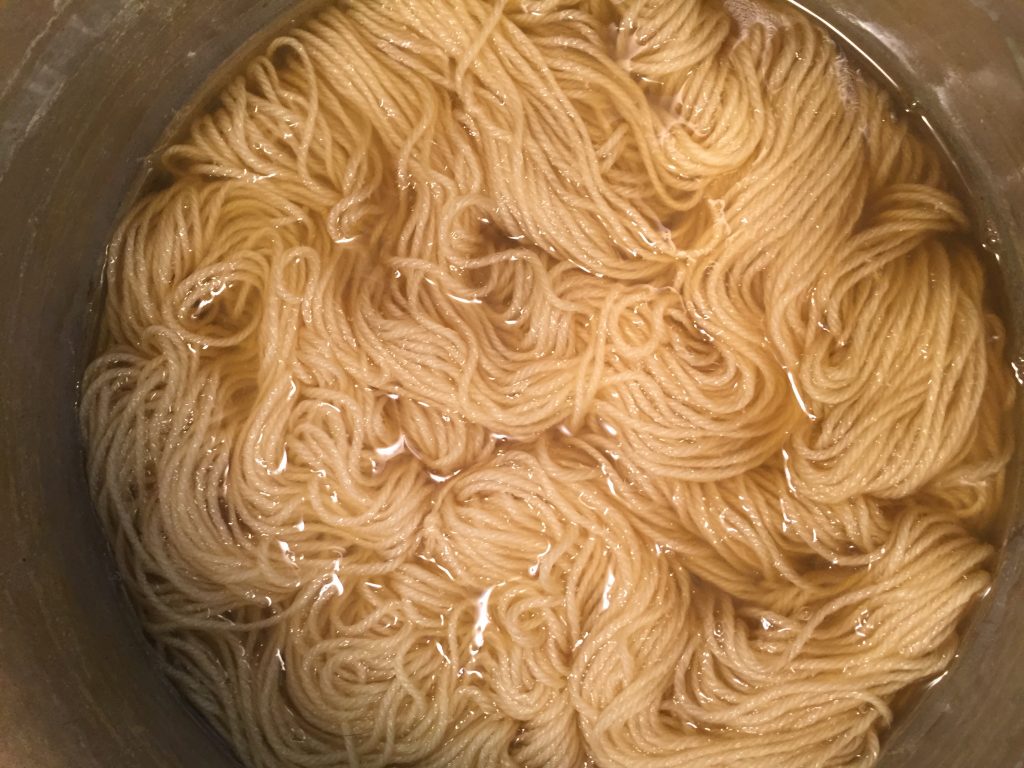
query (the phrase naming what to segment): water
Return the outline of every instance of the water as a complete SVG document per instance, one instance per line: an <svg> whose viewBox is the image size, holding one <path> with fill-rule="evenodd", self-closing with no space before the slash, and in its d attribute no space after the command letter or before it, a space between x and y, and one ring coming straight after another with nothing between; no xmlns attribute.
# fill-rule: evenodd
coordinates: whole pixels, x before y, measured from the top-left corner
<svg viewBox="0 0 1024 768"><path fill-rule="evenodd" d="M887 50L887 40L867 39L860 45L852 38L880 28L852 17L844 18L845 9L839 11L812 1L783 0L826 28L852 66L884 86L892 94L897 109L919 135L939 150L946 174L957 196L966 206L973 228L973 237L980 250L985 276L986 302L1006 324L1008 363L1017 385L1024 386L1024 359L1014 351L1021 349L1020 330L1010 322L1014 318L1003 259L1016 256L1000 236L1002 225L996 212L984 194L978 193L970 182L966 164L954 148L964 143L962 137L945 135L941 127L951 124L942 113L942 105L931 87L922 85L914 72L907 71L898 63L899 55ZM949 666L931 678L917 682L898 692L891 704L897 726L902 726L912 719L912 711L926 699L930 705L940 702L948 696L946 683L952 675L971 675L973 670L961 667L962 657L976 637L975 625L988 612L994 587L990 585L975 599L959 625L961 644ZM997 580L1003 565L1002 548L1016 520L1020 485L1019 451L1009 465L1005 496L993 522L983 534L996 550L987 565ZM898 51L904 46L898 39L888 43ZM1020 405L1019 401L1014 413L1014 424L1019 421ZM894 63L891 68L880 63L883 58ZM881 52L877 58L868 53L869 48ZM934 112L921 105L923 101L936 108ZM975 653L969 664L979 663ZM957 78L956 71L951 71L949 77Z"/></svg>
<svg viewBox="0 0 1024 768"><path fill-rule="evenodd" d="M682 542L700 548L710 541L711 547L688 552L657 526L664 524L648 507L649 477L636 462L636 443L648 440L656 457L661 446L654 431L644 433L630 428L629 409L637 410L647 393L623 389L610 394L607 410L590 420L568 410L558 419L515 433L506 423L466 424L446 393L434 397L396 391L389 382L361 383L351 398L340 405L325 401L330 438L320 441L325 455L318 457L301 442L256 438L252 447L255 469L248 479L261 489L251 503L267 518L269 532L254 524L246 536L269 545L259 555L285 562L285 568L311 575L316 591L310 610L323 611L330 621L333 610L342 615L357 597L370 613L400 604L394 597L403 584L359 561L359 545L352 561L360 572L348 579L349 556L326 558L316 551L320 538L330 533L329 519L339 527L351 524L346 516L385 482L404 482L410 493L419 493L433 516L439 509L463 511L476 504L466 519L487 522L477 539L439 524L428 533L436 538L436 558L417 555L453 584L452 593L460 595L435 616L420 617L432 623L428 651L477 686L490 683L485 667L488 655L501 648L502 600L510 582L527 592L542 589L553 580L553 569L571 536L557 531L538 485L544 479L542 468L532 465L528 453L538 444L553 445L580 487L595 480L595 488L567 497L574 514L594 528L580 540L571 540L583 554L566 555L570 576L592 592L592 602L578 610L587 619L567 618L565 642L574 658L597 658L606 650L592 639L600 633L587 627L625 614L634 599L649 599L654 611L675 600L700 600L701 584L710 585L718 575L712 567L693 577L693 595L677 594L672 569L689 567L692 560L712 559L716 551L725 556L750 557L751 592L737 597L737 611L749 626L776 639L779 654L801 626L824 619L807 606L793 618L752 610L758 598L756 581L779 563L755 562L756 556L733 551L761 536L753 503L745 488L724 490L705 480L696 491L691 477L666 490L677 515L697 514L698 541ZM836 568L815 576L825 583L845 566L864 558L856 547L838 554L832 542L841 539L827 515L815 517L801 499L796 458L783 448L764 461L775 462L784 474L786 495L778 499L778 535L803 539L815 554ZM485 291L465 290L463 269L417 272L415 264L403 264L382 278L403 290L414 284L423 292L452 300L447 316L469 320L490 309ZM489 247L522 248L508 258L512 277L532 258L544 265L557 250L549 241L550 233L540 230L536 242L518 229L502 229L494 212L474 217L486 228L480 240ZM207 292L191 296L189 320L198 326L245 312L244 284L217 279L209 282ZM799 371L776 356L779 391L789 404L793 422L778 434L820 420L799 382ZM317 376L308 369L278 380L273 401L265 405L267 420L286 419L290 408L319 388ZM488 558L489 534L505 530L523 542L517 551L496 553L514 564L507 581L491 574L479 584L463 575ZM357 426L365 455L354 461L333 452L354 437L342 430L343 417L368 399L380 400L379 409ZM495 336L534 333L527 301L533 289L519 287ZM245 590L244 621L270 621L281 613L283 600L259 590ZM485 494L472 484L476 475L495 461L507 461L506 468L522 473L522 486L511 483ZM306 279L289 279L281 292L281 313L300 304L305 323L312 323L314 302L306 293ZM835 613L859 641L868 642L875 636L877 613L861 610ZM476 440L471 450L431 453L423 444L433 430L454 432L465 427L457 439ZM983 222L978 239L990 257L987 267L998 276L1000 248L994 224L976 211L976 220ZM339 253L356 254L372 238L344 227L330 237ZM705 330L703 321L716 321L712 312L694 316L693 327L712 354L725 335ZM693 438L685 445L664 446L680 453L661 457L660 468L671 472L673 461L686 461L702 448ZM716 619L705 638L711 647L726 645L735 627ZM903 692L896 703L900 712L910 707L922 689L935 689L941 695L940 677ZM656 250L672 242L672 231L664 226L655 239L640 229L637 245ZM364 517L367 529L378 524L377 515L393 514L408 497L399 495ZM615 521L625 508L636 518L635 526L654 542L645 549L635 543L637 533ZM404 625L398 614L382 612L377 630L388 639ZM903 97L901 109L916 119L923 134L933 129L914 101ZM847 40L845 52L849 67L878 68ZM603 273L578 264L581 284L606 285L608 279ZM322 359L334 364L349 340L335 338L321 351ZM308 516L290 518L287 505L315 501L324 505ZM634 305L633 333L650 332L652 320L637 309ZM367 487L351 487L352 467L370 467ZM630 38L619 53L628 61L636 56L645 41ZM576 563L592 557L601 563L592 573L576 573ZM514 389L495 408L514 408L524 391ZM211 345L197 340L188 347L197 358L211 353ZM381 100L377 106L393 121L399 105ZM453 642L448 627L458 620L468 633ZM281 673L286 673L285 655L279 646L272 654ZM267 173L249 180L254 184L273 184L277 175ZM151 190L168 180L154 172L146 188ZM638 575L629 569L639 561L654 576ZM590 462L590 476L575 465L585 455ZM597 313L586 316L584 327L591 328L601 320ZM448 232L450 241L463 241L466 232ZM698 698L705 704L713 701L698 684ZM660 286L671 296L680 295L679 286ZM853 566L869 571L875 563L868 559ZM370 675L364 658L355 677ZM619 366L623 358L613 350L607 359ZM883 73L875 76L895 87L897 80ZM272 341L288 347L286 330ZM300 215L280 226L309 223ZM818 323L823 334L832 333L831 322ZM246 462L248 444L233 461ZM420 377L431 376L430 366L420 365ZM424 239L424 248L438 247L438 240ZM441 460L452 453L463 457L457 462ZM661 593L649 594L655 576ZM448 585L434 587L446 600ZM238 402L257 397L255 392L245 392ZM284 487L294 498L274 496ZM512 351L530 353L529 342ZM310 429L315 417L307 413L304 421ZM287 531L279 530L278 518L287 521ZM578 391L565 396L567 404L580 395ZM636 362L658 361L657 353ZM523 357L524 366L543 363ZM344 617L355 624L367 616ZM419 535L411 525L406 540ZM272 438L281 422L266 431ZM946 158L955 177L957 164ZM225 494L231 494L230 482L224 480ZM355 526L351 534L358 539L363 535ZM498 507L498 498L509 507L503 511ZM666 627L674 612L665 611ZM283 352L276 364L287 365ZM998 291L999 279L988 281ZM392 548L401 552L401 538ZM740 226L752 223L744 216ZM305 488L305 497L294 488ZM388 653L402 653L392 646Z"/></svg>

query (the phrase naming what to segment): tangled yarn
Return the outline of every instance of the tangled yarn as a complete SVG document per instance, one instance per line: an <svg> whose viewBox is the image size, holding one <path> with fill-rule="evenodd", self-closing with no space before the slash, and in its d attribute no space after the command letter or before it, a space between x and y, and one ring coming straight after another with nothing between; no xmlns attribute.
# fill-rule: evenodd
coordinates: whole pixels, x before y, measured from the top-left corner
<svg viewBox="0 0 1024 768"><path fill-rule="evenodd" d="M168 182L139 201L111 242L99 349L83 380L81 408L93 497L146 628L179 686L253 768L372 766L824 767L872 764L898 692L941 673L955 654L958 619L988 584L985 531L999 499L1009 443L1003 425L1013 394L967 220L934 149L915 134L878 85L859 76L821 31L789 10L738 0L356 0L331 8L273 43L163 157Z"/></svg>

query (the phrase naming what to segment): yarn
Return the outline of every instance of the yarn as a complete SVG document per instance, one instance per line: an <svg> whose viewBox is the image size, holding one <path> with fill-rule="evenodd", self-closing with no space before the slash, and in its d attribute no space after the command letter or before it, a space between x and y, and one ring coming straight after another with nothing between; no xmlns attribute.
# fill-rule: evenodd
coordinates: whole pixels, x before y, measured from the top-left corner
<svg viewBox="0 0 1024 768"><path fill-rule="evenodd" d="M126 585L171 677L252 768L351 766L868 766L876 760L897 692L942 673L955 653L959 619L988 584L992 549L985 538L1001 494L1013 393L971 228L934 148L918 136L877 83L861 77L822 31L791 10L757 2L704 0L370 0L336 5L272 43L161 158L169 181L137 202L114 236L106 265L102 329L80 400L92 492Z"/></svg>

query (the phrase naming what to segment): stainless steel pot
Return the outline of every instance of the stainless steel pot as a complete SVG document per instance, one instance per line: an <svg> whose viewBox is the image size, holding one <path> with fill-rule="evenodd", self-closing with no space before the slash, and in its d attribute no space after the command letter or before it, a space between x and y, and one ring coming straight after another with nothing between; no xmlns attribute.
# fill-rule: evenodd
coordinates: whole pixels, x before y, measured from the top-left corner
<svg viewBox="0 0 1024 768"><path fill-rule="evenodd" d="M88 301L114 222L166 127L218 66L255 36L257 45L304 6L290 0L0 0L0 766L7 768L238 768L228 749L192 713L158 671L120 589L88 498L75 415L76 390L88 336ZM1024 2L1017 0L802 0L894 78L947 142L977 203L983 238L999 259L1000 276L1008 299L1012 359L1021 360L1024 317ZM883 768L927 767L1018 768L1024 765L1024 516L1020 514L1022 453L1018 452L1008 486L1004 548L994 589L973 619L959 658L943 683L928 691L891 734L883 757Z"/></svg>

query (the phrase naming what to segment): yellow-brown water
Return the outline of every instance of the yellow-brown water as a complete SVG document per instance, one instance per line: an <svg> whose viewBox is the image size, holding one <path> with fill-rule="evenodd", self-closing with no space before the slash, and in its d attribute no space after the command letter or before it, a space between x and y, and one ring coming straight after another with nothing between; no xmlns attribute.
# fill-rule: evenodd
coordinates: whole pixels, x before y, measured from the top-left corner
<svg viewBox="0 0 1024 768"><path fill-rule="evenodd" d="M872 762L898 692L942 673L955 652L958 619L988 584L986 530L997 507L1009 442L1002 423L1013 394L1001 354L1002 326L986 304L982 262L939 152L916 134L884 89L862 78L822 32L788 10L737 2L438 4L421 1L332 9L276 41L162 159L167 176L132 208L111 247L98 355L84 379L82 407L93 492L145 624L179 685L252 766L347 765L848 765Z"/></svg>

